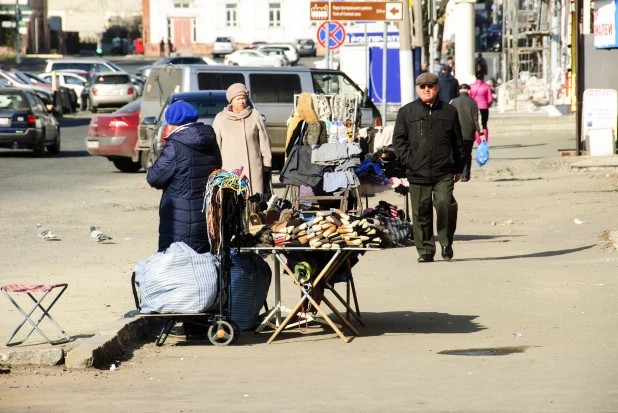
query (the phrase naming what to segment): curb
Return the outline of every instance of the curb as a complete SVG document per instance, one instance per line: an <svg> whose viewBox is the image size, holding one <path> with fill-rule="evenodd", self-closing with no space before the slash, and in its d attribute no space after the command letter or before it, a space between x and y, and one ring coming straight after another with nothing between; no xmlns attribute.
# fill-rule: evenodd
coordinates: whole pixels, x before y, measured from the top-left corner
<svg viewBox="0 0 618 413"><path fill-rule="evenodd" d="M136 341L140 340L149 330L149 325L144 318L121 318L105 325L98 333L67 353L65 360L66 367L73 369L83 369L91 367L102 367L110 364L114 357L120 354L123 346L127 346Z"/></svg>
<svg viewBox="0 0 618 413"><path fill-rule="evenodd" d="M31 349L23 350L5 349L0 352L0 364L15 365L27 365L50 366L60 365L64 360L64 350L60 348L53 348L51 349Z"/></svg>

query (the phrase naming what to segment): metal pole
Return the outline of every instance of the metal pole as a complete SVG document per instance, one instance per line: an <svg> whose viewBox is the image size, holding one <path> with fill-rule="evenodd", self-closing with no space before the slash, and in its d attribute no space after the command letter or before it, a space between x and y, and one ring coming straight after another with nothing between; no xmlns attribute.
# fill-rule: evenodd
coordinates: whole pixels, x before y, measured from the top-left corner
<svg viewBox="0 0 618 413"><path fill-rule="evenodd" d="M15 7L15 11L16 33L16 64L22 64L21 47L20 29L21 13L19 4L19 0L16 0Z"/></svg>
<svg viewBox="0 0 618 413"><path fill-rule="evenodd" d="M581 156L582 130L582 120L583 80L583 60L584 56L582 54L582 26L581 28L583 1L581 0L577 0L575 3L575 15L576 21L574 25L575 31L575 61L571 64L575 64L576 68L575 78L576 108L576 155Z"/></svg>
<svg viewBox="0 0 618 413"><path fill-rule="evenodd" d="M414 79L413 56L411 42L411 34L410 13L408 7L403 7L403 21L399 24L400 46L399 54L400 58L400 80L401 104L402 106L414 100Z"/></svg>
<svg viewBox="0 0 618 413"><path fill-rule="evenodd" d="M384 22L383 37L383 51L382 74L382 126L385 127L387 118L386 116L387 104L387 63L388 43L387 38L388 34L387 29L387 22Z"/></svg>
<svg viewBox="0 0 618 413"><path fill-rule="evenodd" d="M364 24L364 41L365 55L364 53L365 59L365 70L366 74L365 85L365 94L364 99L367 100L369 96L369 84L370 74L368 50L367 33L367 24Z"/></svg>
<svg viewBox="0 0 618 413"><path fill-rule="evenodd" d="M430 64L433 69L434 61L436 57L436 53L434 45L434 13L434 0L428 0L428 17L429 25L428 29L429 41L429 52ZM434 74L438 75L441 73L436 73Z"/></svg>
<svg viewBox="0 0 618 413"><path fill-rule="evenodd" d="M325 42L326 48L325 56L326 66L327 69L330 69L330 21L326 21L326 38ZM330 4L329 2L329 6L330 8Z"/></svg>

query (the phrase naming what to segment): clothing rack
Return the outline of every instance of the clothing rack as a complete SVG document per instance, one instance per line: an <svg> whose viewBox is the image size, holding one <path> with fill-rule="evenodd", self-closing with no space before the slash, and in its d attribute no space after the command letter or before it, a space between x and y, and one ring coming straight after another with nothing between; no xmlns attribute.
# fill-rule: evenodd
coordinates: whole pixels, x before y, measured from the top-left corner
<svg viewBox="0 0 618 413"><path fill-rule="evenodd" d="M341 96L347 99L354 99L354 112L353 119L351 119L352 125L352 142L356 136L356 133L359 126L358 123L359 106L360 102L360 96L353 94L311 94L318 96L324 96L328 101L331 108L331 117L327 120L333 121L333 101L336 96ZM294 94L294 110L295 112L300 94ZM345 123L346 119L343 119L344 124ZM316 110L314 107L314 111Z"/></svg>

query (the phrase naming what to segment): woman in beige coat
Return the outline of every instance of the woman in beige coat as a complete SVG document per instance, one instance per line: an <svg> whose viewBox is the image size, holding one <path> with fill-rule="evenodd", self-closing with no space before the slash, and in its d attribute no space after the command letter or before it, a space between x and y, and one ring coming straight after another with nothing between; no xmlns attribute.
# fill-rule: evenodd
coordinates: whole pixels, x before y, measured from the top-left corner
<svg viewBox="0 0 618 413"><path fill-rule="evenodd" d="M239 82L230 86L226 92L226 97L230 104L214 118L213 126L221 152L223 169L237 169L243 166L243 171L250 181L252 194L264 194L263 173L268 173L272 166L271 162L272 158L270 139L265 125L259 112L247 106L248 91L244 85Z"/></svg>

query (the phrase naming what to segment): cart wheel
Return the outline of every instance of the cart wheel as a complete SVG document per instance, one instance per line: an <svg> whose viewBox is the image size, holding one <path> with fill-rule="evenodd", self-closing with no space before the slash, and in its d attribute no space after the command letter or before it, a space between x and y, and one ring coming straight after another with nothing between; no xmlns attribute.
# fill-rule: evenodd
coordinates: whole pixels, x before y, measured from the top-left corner
<svg viewBox="0 0 618 413"><path fill-rule="evenodd" d="M240 331L241 333L240 327L238 323L232 320L231 320L228 322L232 325L234 333L234 336L232 340L231 344L235 344L238 340L240 337Z"/></svg>
<svg viewBox="0 0 618 413"><path fill-rule="evenodd" d="M225 346L233 342L233 341L237 335L235 330L230 323L220 320L215 322L209 327L208 334L209 341L216 346Z"/></svg>

